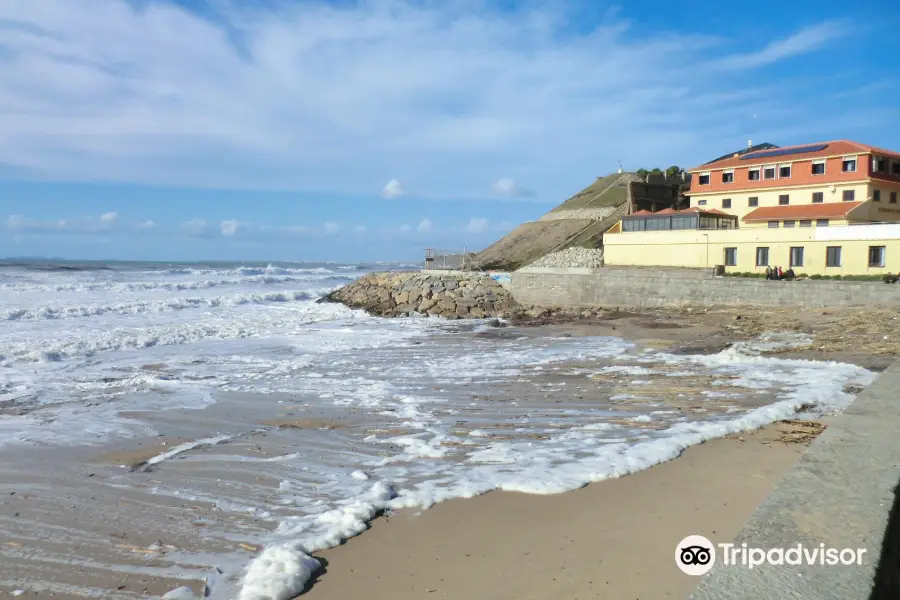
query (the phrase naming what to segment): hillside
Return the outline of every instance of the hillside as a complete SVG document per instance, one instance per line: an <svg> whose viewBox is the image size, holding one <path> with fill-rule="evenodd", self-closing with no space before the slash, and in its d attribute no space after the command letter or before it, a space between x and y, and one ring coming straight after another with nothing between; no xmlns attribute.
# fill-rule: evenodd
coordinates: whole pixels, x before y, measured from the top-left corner
<svg viewBox="0 0 900 600"><path fill-rule="evenodd" d="M574 246L596 248L601 246L603 232L613 225L625 212L627 206L628 182L640 180L634 173L617 173L598 179L535 221L523 224L475 256L474 263L480 269L514 270L531 263L547 253Z"/></svg>

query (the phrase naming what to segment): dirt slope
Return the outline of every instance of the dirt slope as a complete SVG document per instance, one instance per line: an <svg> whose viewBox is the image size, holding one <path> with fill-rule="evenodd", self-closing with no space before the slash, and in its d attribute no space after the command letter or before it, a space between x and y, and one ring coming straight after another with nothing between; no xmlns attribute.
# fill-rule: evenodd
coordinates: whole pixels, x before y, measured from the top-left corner
<svg viewBox="0 0 900 600"><path fill-rule="evenodd" d="M549 252L574 246L596 248L602 246L602 234L620 219L626 209L628 183L637 177L631 173L616 174L600 178L549 212L538 220L522 224L507 235L476 255L473 262L479 269L514 270L527 265Z"/></svg>

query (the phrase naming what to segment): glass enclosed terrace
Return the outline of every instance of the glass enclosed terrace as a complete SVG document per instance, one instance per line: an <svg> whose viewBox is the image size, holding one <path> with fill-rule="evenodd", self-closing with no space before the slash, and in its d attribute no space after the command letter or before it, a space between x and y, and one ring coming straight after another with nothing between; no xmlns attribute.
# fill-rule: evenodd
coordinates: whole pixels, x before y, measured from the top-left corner
<svg viewBox="0 0 900 600"><path fill-rule="evenodd" d="M714 210L701 211L695 207L679 211L668 209L653 213L648 211L639 211L622 218L622 232L647 231L700 230L713 230L736 229L738 225L738 217Z"/></svg>

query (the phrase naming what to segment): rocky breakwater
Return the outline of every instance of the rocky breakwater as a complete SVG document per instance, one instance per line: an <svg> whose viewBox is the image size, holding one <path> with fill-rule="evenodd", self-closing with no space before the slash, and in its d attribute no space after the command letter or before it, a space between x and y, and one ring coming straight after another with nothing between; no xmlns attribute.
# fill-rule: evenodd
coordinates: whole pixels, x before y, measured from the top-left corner
<svg viewBox="0 0 900 600"><path fill-rule="evenodd" d="M470 318L504 317L516 311L518 306L507 290L489 276L480 273L464 274L445 274L422 272L385 272L369 274L329 294L322 301L339 302L353 308L363 309L371 314L388 317L407 316L423 314L453 319Z"/></svg>

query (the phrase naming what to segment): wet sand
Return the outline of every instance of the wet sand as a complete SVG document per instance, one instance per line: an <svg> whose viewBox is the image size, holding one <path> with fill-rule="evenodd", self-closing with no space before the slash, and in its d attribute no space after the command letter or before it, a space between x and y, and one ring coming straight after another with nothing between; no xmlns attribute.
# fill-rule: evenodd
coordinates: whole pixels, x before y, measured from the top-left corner
<svg viewBox="0 0 900 600"><path fill-rule="evenodd" d="M715 542L732 540L746 520L790 468L806 446L801 443L787 443L781 439L809 440L793 432L804 427L779 423L758 431L712 441L687 449L680 458L627 477L601 482L563 495L543 496L495 492L471 499L448 501L423 512L407 511L376 520L368 532L317 556L327 562L327 567L304 597L313 600L341 600L364 597L370 600L409 600L421 598L504 600L543 600L605 598L649 600L685 598L699 582L675 568L674 546L689 534L703 535Z"/></svg>

